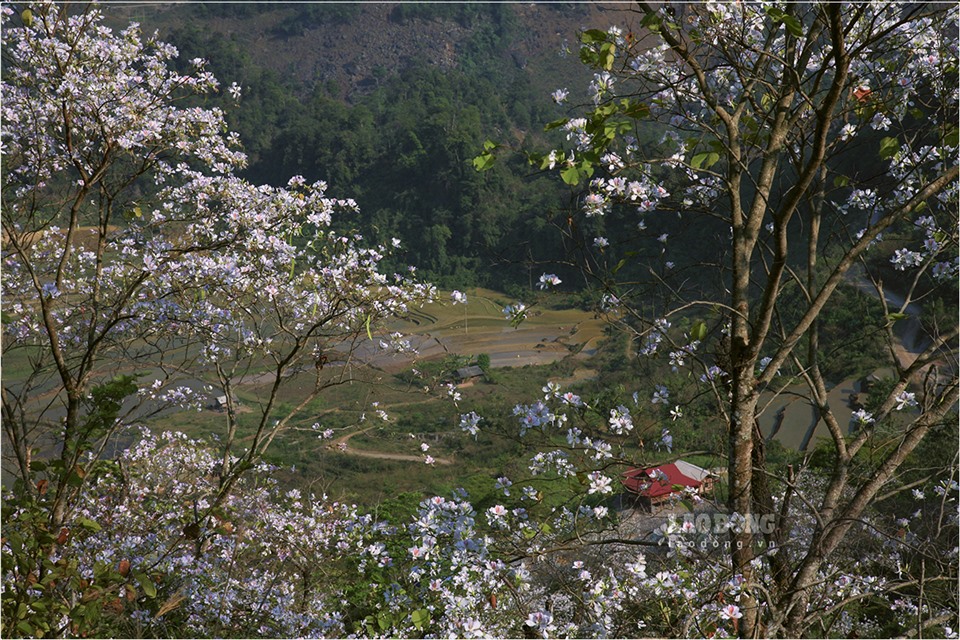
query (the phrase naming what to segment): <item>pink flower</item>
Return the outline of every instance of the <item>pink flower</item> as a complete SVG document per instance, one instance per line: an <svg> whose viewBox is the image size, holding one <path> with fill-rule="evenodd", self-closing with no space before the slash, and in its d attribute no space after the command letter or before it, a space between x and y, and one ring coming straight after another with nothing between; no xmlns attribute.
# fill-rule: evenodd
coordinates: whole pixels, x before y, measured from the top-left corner
<svg viewBox="0 0 960 640"><path fill-rule="evenodd" d="M721 618L728 620L741 618L743 615L738 606L733 604L729 604L720 610L720 614Z"/></svg>

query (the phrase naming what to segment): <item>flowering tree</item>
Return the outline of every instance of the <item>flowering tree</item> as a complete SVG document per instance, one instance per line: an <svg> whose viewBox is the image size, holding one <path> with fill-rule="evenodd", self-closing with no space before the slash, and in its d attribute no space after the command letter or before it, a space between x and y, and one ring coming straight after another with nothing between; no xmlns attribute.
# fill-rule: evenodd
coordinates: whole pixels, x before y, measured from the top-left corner
<svg viewBox="0 0 960 640"><path fill-rule="evenodd" d="M244 471L255 465L278 433L326 387L339 381L336 371L380 322L434 296L434 288L377 271L387 247L363 248L361 235L334 231L334 216L349 216L356 203L328 198L325 185L293 178L286 189L252 186L233 174L246 163L236 136L227 130L222 110L201 105L220 86L198 58L184 74L171 66L177 50L132 26L116 33L105 26L97 8L77 14L49 3L16 14L3 7L3 355L6 364L2 396L4 450L19 481L18 495L40 511L21 510L20 526L35 527L34 567L19 566L20 584L5 591L4 618L14 624L24 616L8 616L6 593L20 599L31 584L53 575L46 563L78 525L77 512L108 443L129 424L164 411L201 407L208 399L203 384L214 381L226 404L217 462L210 467L217 490L193 503L179 539L197 539ZM293 409L278 413L277 394L294 372L316 375ZM252 380L264 389L249 421L242 422L236 406L235 386Z"/></svg>
<svg viewBox="0 0 960 640"><path fill-rule="evenodd" d="M827 402L817 322L856 263L875 277L877 252L904 274L900 308L883 311L892 325L918 296L956 279L956 10L933 6L741 5L639 7L635 30L586 31L580 58L597 69L585 115L557 122L573 143L540 159L571 185L588 181L588 191L565 227L605 286L604 307L647 358L664 352L668 362L630 395L613 392L586 399L552 382L503 422L468 411L458 418L465 434L506 427L533 450L522 474L497 478L494 497L481 507L463 492L424 499L411 517L384 521L319 496L282 491L259 459L272 441L332 378L327 373L381 320L435 294L434 289L377 271L386 248L364 249L359 236L331 231L335 216L354 208L295 178L285 189L255 187L232 175L244 161L218 110L196 106L218 86L199 60L186 75L171 70L172 49L138 31L110 32L96 11L72 16L49 5L4 15L3 352L24 374L3 379L3 424L20 484L4 503L3 620L5 635L467 636L793 636L887 629L871 619L881 605L904 634L956 625L956 463L910 476L911 456L952 424L957 398L955 326L932 332L927 346L859 411L852 431L838 422ZM620 520L609 503L619 470L644 458L640 437L669 454L677 446L670 425L692 419L694 394L711 393L728 432L730 493L726 511L701 506L693 519L666 524L650 538ZM630 239L603 236L603 221L632 215L639 230L672 210L729 234L718 289L694 298L670 280L668 232L609 263ZM800 379L831 433L825 473L768 465L757 421L763 391L778 392ZM218 443L144 431L124 452L106 457L110 438L145 416L198 402L188 382L202 371L216 379L228 405ZM255 377L266 390L250 422L239 419L233 386ZM292 412L279 412L277 394L292 372L317 375ZM886 174L851 170L842 157L866 148ZM656 307L643 300L640 280L617 281L655 267ZM898 521L875 504L905 496L913 503ZM530 307L516 302L504 312L519 324ZM891 248L878 242L883 231L909 243ZM563 284L555 274L543 274L542 289ZM476 164L486 167L495 150L491 144Z"/></svg>
<svg viewBox="0 0 960 640"><path fill-rule="evenodd" d="M580 59L597 70L582 115L564 118L547 127L565 131L570 144L533 159L545 169L557 169L566 184L588 184L579 211L569 217L563 231L584 257L583 265L604 289L603 305L622 329L637 336L641 357L667 352L673 371L690 370L701 391L712 393L728 430L729 511L750 521L760 515L776 518L761 551L747 528L731 533L730 569L740 585L736 631L743 636L800 636L874 590L863 589L840 605L834 596L826 605L819 588L833 582L875 500L908 488L903 467L927 436L945 433L957 419L956 322L931 328L916 355L898 360L892 324L905 317L912 302L945 287L955 292L957 273L957 10L947 6L733 3L651 6L641 3L627 15L631 26L583 32ZM843 425L828 403L818 320L833 306L844 304L839 290L860 268L880 297L895 379ZM758 419L767 402L761 394L778 394L799 381L830 434L828 474L822 481L808 482L802 470L769 467ZM712 265L719 275L716 287L690 287L686 280L697 263L676 264L668 232L645 244L642 232L668 214L723 241ZM905 593L924 579L904 558L948 568L934 580L945 580L956 568L956 557L919 554L908 544L898 547L887 568L901 578L885 588ZM610 217L639 231L611 240L601 232ZM943 618L921 611L911 623L918 630L957 616L954 608ZM897 302L890 302L882 286L884 264L896 274ZM658 384L652 402L662 402L680 389ZM496 149L491 144L474 163L481 169L491 163ZM934 474L948 482L957 474L955 461ZM552 96L560 104L571 92L562 88ZM882 242L884 233L894 235L901 244ZM669 417L682 418L682 400Z"/></svg>

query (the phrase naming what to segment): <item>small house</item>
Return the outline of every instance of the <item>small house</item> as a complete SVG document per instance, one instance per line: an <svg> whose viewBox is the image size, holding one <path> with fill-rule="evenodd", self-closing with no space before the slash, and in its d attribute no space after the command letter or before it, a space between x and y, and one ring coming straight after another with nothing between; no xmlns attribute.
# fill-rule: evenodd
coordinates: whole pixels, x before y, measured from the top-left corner
<svg viewBox="0 0 960 640"><path fill-rule="evenodd" d="M227 395L221 395L216 397L215 397L211 407L214 410L222 412L227 410ZM232 396L232 401L235 407L240 404L236 396Z"/></svg>
<svg viewBox="0 0 960 640"><path fill-rule="evenodd" d="M456 370L454 376L457 383L462 383L484 376L484 370L479 366L473 365L460 368Z"/></svg>
<svg viewBox="0 0 960 640"><path fill-rule="evenodd" d="M716 478L714 473L682 460L675 462L647 468L635 468L624 472L622 484L628 492L634 495L638 503L649 511L669 500L674 494L681 493L689 487L695 488L698 494L705 494L712 491Z"/></svg>

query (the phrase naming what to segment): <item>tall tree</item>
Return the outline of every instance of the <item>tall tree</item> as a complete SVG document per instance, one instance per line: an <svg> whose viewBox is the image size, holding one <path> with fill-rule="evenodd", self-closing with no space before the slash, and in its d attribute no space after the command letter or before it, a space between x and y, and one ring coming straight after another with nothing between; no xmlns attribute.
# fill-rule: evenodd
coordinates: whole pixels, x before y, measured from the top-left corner
<svg viewBox="0 0 960 640"><path fill-rule="evenodd" d="M583 32L580 58L597 70L581 117L565 118L549 126L566 130L571 145L534 159L572 185L589 183L581 207L565 229L623 328L642 342L641 353L653 354L669 344L671 365L697 362L728 426L729 510L747 518L771 514L777 521L761 552L751 531L732 533L731 564L744 583L738 632L744 636L802 636L831 613L810 600L852 530L903 471L904 462L925 438L956 421L957 374L955 322L925 336L918 353L898 359L893 326L922 296L955 295L957 272L957 7L934 4L728 3L640 5L623 14L628 27ZM818 320L830 304L842 304L837 290L861 270L883 301L894 380L868 412L861 409L850 426L839 421L827 399L828 384L822 375ZM820 489L806 488L794 472L769 468L758 420L762 394L785 392L786 380L805 383L806 395L831 434L830 472ZM709 228L723 244L717 260L722 276L718 287L707 293L683 285L692 263L673 279L664 255L673 249L667 234L649 255L628 237L591 239L605 217L631 218L642 228L659 223L670 212L679 227ZM896 291L896 304L885 292L878 265L886 262L898 277L884 283ZM805 518L814 524L808 536L798 537L790 529ZM655 280L622 278L649 269ZM642 141L652 122L663 136ZM666 328L686 316L684 334ZM874 248L885 233L898 239ZM803 294L798 298L784 295L793 286ZM642 263L643 269L620 269L629 263ZM476 160L482 167L494 150Z"/></svg>
<svg viewBox="0 0 960 640"><path fill-rule="evenodd" d="M116 34L106 27L97 8L78 13L69 8L42 4L15 15L8 6L3 8L3 353L5 366L2 395L3 447L24 494L40 503L48 518L43 528L54 532L72 522L86 480L111 438L131 422L176 406L198 408L218 394L225 398L217 493L184 524L199 527L296 414L328 386L339 382L336 363L351 362L360 337L367 337L381 322L434 295L433 288L377 271L387 247L364 248L360 235L342 236L329 230L333 216L351 216L356 203L327 197L325 183L308 184L294 176L286 188L257 187L233 175L246 161L220 110L195 106L221 86L196 58L187 74L174 71L175 49L132 26ZM278 407L277 396L293 371L316 371L314 384L292 409ZM254 417L242 430L235 399L237 386L255 380L262 389ZM234 85L224 90L239 100L240 88ZM215 384L216 392L204 391L202 383Z"/></svg>

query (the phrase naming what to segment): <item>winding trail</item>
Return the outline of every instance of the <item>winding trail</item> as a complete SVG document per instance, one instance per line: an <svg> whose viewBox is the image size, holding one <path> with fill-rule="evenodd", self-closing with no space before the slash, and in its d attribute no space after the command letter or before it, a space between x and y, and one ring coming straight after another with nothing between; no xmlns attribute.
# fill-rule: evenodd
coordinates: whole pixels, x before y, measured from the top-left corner
<svg viewBox="0 0 960 640"><path fill-rule="evenodd" d="M414 455L355 449L348 447L348 441L354 436L359 435L368 431L380 425L375 424L371 424L366 427L352 432L339 437L325 447L329 449L339 450L344 453L362 457L401 461L423 462L423 457ZM454 462L446 458L434 458L436 464L449 465Z"/></svg>

